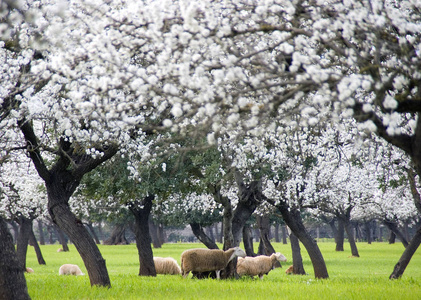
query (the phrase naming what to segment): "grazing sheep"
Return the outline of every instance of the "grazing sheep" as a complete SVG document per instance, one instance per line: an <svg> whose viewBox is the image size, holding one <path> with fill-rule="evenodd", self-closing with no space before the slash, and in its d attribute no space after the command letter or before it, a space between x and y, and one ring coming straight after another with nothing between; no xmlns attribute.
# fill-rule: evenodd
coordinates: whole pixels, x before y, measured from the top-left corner
<svg viewBox="0 0 421 300"><path fill-rule="evenodd" d="M75 276L81 275L85 275L77 265L69 264L65 264L61 266L59 270L59 275L77 275Z"/></svg>
<svg viewBox="0 0 421 300"><path fill-rule="evenodd" d="M174 258L170 257L162 258L164 257L153 257L156 271L157 274L163 274L176 275L181 274L181 269L177 262Z"/></svg>
<svg viewBox="0 0 421 300"><path fill-rule="evenodd" d="M260 279L263 279L263 275L266 274L266 275L274 268L274 264L278 261L283 262L287 261L286 257L278 252L268 256L263 255L255 257L251 257L239 258L237 264L237 272L239 276L248 275L252 277L258 275Z"/></svg>
<svg viewBox="0 0 421 300"><path fill-rule="evenodd" d="M231 248L225 251L217 249L205 249L201 248L195 249L190 249L183 252L181 256L181 269L183 277L187 277L190 272L199 272L216 271L216 275L219 280L220 278L220 271L224 269L228 264L231 260L237 257L245 257L246 253L239 247L234 247L236 248Z"/></svg>
<svg viewBox="0 0 421 300"><path fill-rule="evenodd" d="M28 267L26 267L26 272L29 273L34 273L34 270L32 268Z"/></svg>

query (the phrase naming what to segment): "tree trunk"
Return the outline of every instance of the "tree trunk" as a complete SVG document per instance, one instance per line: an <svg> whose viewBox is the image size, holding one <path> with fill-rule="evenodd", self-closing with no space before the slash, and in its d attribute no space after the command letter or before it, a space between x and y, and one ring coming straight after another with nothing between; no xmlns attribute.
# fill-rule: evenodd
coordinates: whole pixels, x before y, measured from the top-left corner
<svg viewBox="0 0 421 300"><path fill-rule="evenodd" d="M100 241L95 231L91 222L89 222L85 224L86 226L89 230L91 234L94 239L96 244L100 244Z"/></svg>
<svg viewBox="0 0 421 300"><path fill-rule="evenodd" d="M24 217L20 217L18 223L20 224L18 237L17 242L16 252L19 263L19 266L23 272L26 270L26 263L27 249L31 232L32 230L32 220L29 219Z"/></svg>
<svg viewBox="0 0 421 300"><path fill-rule="evenodd" d="M221 195L220 191L220 187L216 187L212 190L215 201L220 204L224 207L223 212L223 226L224 238L223 249L224 251L235 246L232 227L233 223L233 211L232 206L230 200L226 197ZM236 267L237 259L233 259L224 270L223 269L220 275L222 279L238 277L238 274L236 274Z"/></svg>
<svg viewBox="0 0 421 300"><path fill-rule="evenodd" d="M260 203L262 202L264 197L262 193L262 185L261 181L254 181L247 185L245 185L242 179L238 172L236 174L236 179L239 190L239 201L233 215L232 224L232 233L234 240L234 245L239 247L241 240L242 232L244 224L248 221L251 216Z"/></svg>
<svg viewBox="0 0 421 300"><path fill-rule="evenodd" d="M292 233L290 236L293 264L293 274L300 275L304 275L306 274L304 268L301 253L301 251L298 238Z"/></svg>
<svg viewBox="0 0 421 300"><path fill-rule="evenodd" d="M38 224L39 238L39 244L41 245L45 245L45 241L44 234L43 224L41 220L38 220Z"/></svg>
<svg viewBox="0 0 421 300"><path fill-rule="evenodd" d="M129 207L135 218L135 224L134 231L136 239L136 244L138 251L140 267L139 268L139 276L156 276L156 271L153 259L153 253L151 245L151 238L149 228L149 221L150 213L152 208L153 196L149 196L144 198L141 202L132 202Z"/></svg>
<svg viewBox="0 0 421 300"><path fill-rule="evenodd" d="M317 244L307 231L302 221L300 211L296 208L290 208L284 201L280 201L276 206L281 213L286 224L302 243L306 249L309 255L312 262L315 275L315 277L321 279L329 277L325 262L322 254Z"/></svg>
<svg viewBox="0 0 421 300"><path fill-rule="evenodd" d="M204 231L202 225L201 227L199 223L190 223L190 226L192 230L194 235L208 248L211 249L219 249L219 248L215 242L208 236L206 234Z"/></svg>
<svg viewBox="0 0 421 300"><path fill-rule="evenodd" d="M401 278L404 272L412 257L418 248L421 243L421 227L419 227L416 232L414 236L407 247L406 247L404 252L398 262L395 266L393 271L389 278L392 279L396 279Z"/></svg>
<svg viewBox="0 0 421 300"><path fill-rule="evenodd" d="M159 238L158 227L150 218L149 220L149 233L151 237L153 246L156 250L156 248L161 248L162 246L162 245Z"/></svg>
<svg viewBox="0 0 421 300"><path fill-rule="evenodd" d="M282 225L282 242L283 244L287 244L287 233L286 226L284 225Z"/></svg>
<svg viewBox="0 0 421 300"><path fill-rule="evenodd" d="M365 227L366 235L367 239L367 243L370 244L372 243L371 224L371 222L366 222L364 223Z"/></svg>
<svg viewBox="0 0 421 300"><path fill-rule="evenodd" d="M103 244L106 245L125 245L129 244L125 236L126 226L127 225L121 224L116 224L109 238L103 241Z"/></svg>
<svg viewBox="0 0 421 300"><path fill-rule="evenodd" d="M345 231L345 225L343 219L338 217L337 222L338 220L338 225L336 241L336 251L344 251L344 239L345 239L344 235Z"/></svg>
<svg viewBox="0 0 421 300"><path fill-rule="evenodd" d="M389 244L394 244L396 239L396 234L392 231L390 229L390 233L388 241L389 241Z"/></svg>
<svg viewBox="0 0 421 300"><path fill-rule="evenodd" d="M39 264L41 265L45 265L46 263L44 259L40 248L37 241L34 233L31 227L30 237L29 235L29 241L30 243L34 248L38 261Z"/></svg>
<svg viewBox="0 0 421 300"><path fill-rule="evenodd" d="M55 226L55 229L57 233L58 239L62 247L63 252L68 252L69 250L68 243L67 245L67 240L62 230L57 226Z"/></svg>
<svg viewBox="0 0 421 300"><path fill-rule="evenodd" d="M405 237L403 233L399 230L397 224L392 221L387 220L383 220L383 224L385 224L389 229L390 230L400 239L402 243L405 248L408 246L408 242Z"/></svg>
<svg viewBox="0 0 421 300"><path fill-rule="evenodd" d="M344 222L346 231L348 236L348 240L351 248L351 253L353 257L359 257L358 248L357 250L356 242L354 237L352 225L350 221L349 220L345 220Z"/></svg>
<svg viewBox="0 0 421 300"><path fill-rule="evenodd" d="M60 201L58 197L49 196L49 208L51 216L54 222L63 230L73 243L78 251L86 267L90 280L91 286L97 285L110 287L111 285L106 266L106 262L88 231L79 219L71 212L69 207L65 201Z"/></svg>
<svg viewBox="0 0 421 300"><path fill-rule="evenodd" d="M245 251L247 256L251 256L252 257L256 256L255 252L254 254L253 239L250 226L251 225L246 224L243 228L243 242Z"/></svg>
<svg viewBox="0 0 421 300"><path fill-rule="evenodd" d="M50 245L54 243L53 236L53 226L49 225L51 226L47 226L47 227L49 242Z"/></svg>
<svg viewBox="0 0 421 300"><path fill-rule="evenodd" d="M274 248L270 242L269 236L270 226L270 220L268 215L263 215L265 216L258 216L257 218L257 222L260 232L260 241L263 249L259 249L259 254L266 255L270 255L276 252ZM279 261L278 261L273 265L276 267L282 267Z"/></svg>
<svg viewBox="0 0 421 300"><path fill-rule="evenodd" d="M17 243L19 232L19 227L17 223L13 221L9 223L11 224L10 225L13 227L14 235L14 244L18 244Z"/></svg>
<svg viewBox="0 0 421 300"><path fill-rule="evenodd" d="M162 246L165 242L166 244L166 239L164 227L162 224L159 224L158 229L158 237L161 244Z"/></svg>
<svg viewBox="0 0 421 300"><path fill-rule="evenodd" d="M279 229L280 225L277 223L275 223L274 228L274 230L275 242L278 243L282 240L280 240Z"/></svg>
<svg viewBox="0 0 421 300"><path fill-rule="evenodd" d="M27 288L25 277L16 254L12 236L8 230L7 225L1 216L0 219L0 299L26 300L30 299Z"/></svg>

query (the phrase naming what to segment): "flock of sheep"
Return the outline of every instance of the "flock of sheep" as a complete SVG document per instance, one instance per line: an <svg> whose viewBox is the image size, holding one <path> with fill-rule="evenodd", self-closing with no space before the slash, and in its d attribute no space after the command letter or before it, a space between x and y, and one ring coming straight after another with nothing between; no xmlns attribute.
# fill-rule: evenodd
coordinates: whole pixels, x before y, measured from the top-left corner
<svg viewBox="0 0 421 300"><path fill-rule="evenodd" d="M154 261L157 274L181 275L186 278L190 272L206 272L215 271L218 279L220 278L220 272L227 267L228 263L235 258L238 258L237 263L237 273L241 276L259 276L260 279L263 279L263 275L268 274L274 267L276 262L286 262L287 260L285 256L278 252L268 256L262 255L254 257L246 257L246 253L239 247L235 247L225 251L216 249L205 249L199 248L186 250L181 255L181 268L173 257L154 257ZM65 264L60 267L59 271L59 275L84 275L77 265Z"/></svg>

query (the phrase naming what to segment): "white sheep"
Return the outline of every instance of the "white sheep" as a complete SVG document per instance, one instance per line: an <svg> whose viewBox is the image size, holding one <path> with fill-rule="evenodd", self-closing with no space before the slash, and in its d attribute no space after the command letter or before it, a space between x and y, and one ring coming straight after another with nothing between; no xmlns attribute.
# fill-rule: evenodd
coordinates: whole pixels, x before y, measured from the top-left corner
<svg viewBox="0 0 421 300"><path fill-rule="evenodd" d="M278 252L268 256L262 255L254 257L239 258L237 262L237 272L239 276L248 275L252 277L258 275L260 279L263 279L263 275L266 274L266 275L273 269L276 262L278 261L283 262L287 261L286 257Z"/></svg>
<svg viewBox="0 0 421 300"><path fill-rule="evenodd" d="M77 265L69 264L63 264L59 269L59 275L77 275L75 276L81 275L85 275Z"/></svg>
<svg viewBox="0 0 421 300"><path fill-rule="evenodd" d="M155 257L153 258L154 262L157 275L158 274L163 274L176 275L181 274L181 269L177 262L174 258L170 257L164 257L166 258L160 257Z"/></svg>
<svg viewBox="0 0 421 300"><path fill-rule="evenodd" d="M239 247L234 247L236 248L231 248L225 251L217 249L202 249L204 248L191 249L184 251L181 255L181 269L183 277L187 277L190 272L201 272L216 271L216 275L219 280L220 278L220 272L227 267L228 263L233 259L237 257L245 257L246 253Z"/></svg>

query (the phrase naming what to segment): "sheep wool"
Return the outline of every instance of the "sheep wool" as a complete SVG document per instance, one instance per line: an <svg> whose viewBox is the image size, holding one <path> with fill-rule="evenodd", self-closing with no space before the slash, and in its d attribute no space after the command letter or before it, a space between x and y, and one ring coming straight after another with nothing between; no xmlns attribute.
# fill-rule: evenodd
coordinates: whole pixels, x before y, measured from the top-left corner
<svg viewBox="0 0 421 300"><path fill-rule="evenodd" d="M59 275L74 275L76 276L81 275L85 275L77 265L69 264L63 264L59 269Z"/></svg>
<svg viewBox="0 0 421 300"><path fill-rule="evenodd" d="M181 269L177 262L174 258L170 257L164 257L166 258L160 257L153 257L156 271L157 274L162 274L177 275L181 274Z"/></svg>
<svg viewBox="0 0 421 300"><path fill-rule="evenodd" d="M278 261L283 262L287 261L286 257L278 252L270 256L260 255L262 256L251 257L239 258L237 262L237 273L241 276L248 275L252 277L257 275L262 280L265 273L266 275L274 268L274 264Z"/></svg>
<svg viewBox="0 0 421 300"><path fill-rule="evenodd" d="M216 271L216 275L219 280L220 278L220 271L224 269L233 258L238 257L245 257L246 253L239 247L234 247L236 248L231 248L225 251L217 249L202 249L204 248L191 249L184 251L181 256L181 268L183 277L187 277L190 272L201 272Z"/></svg>

